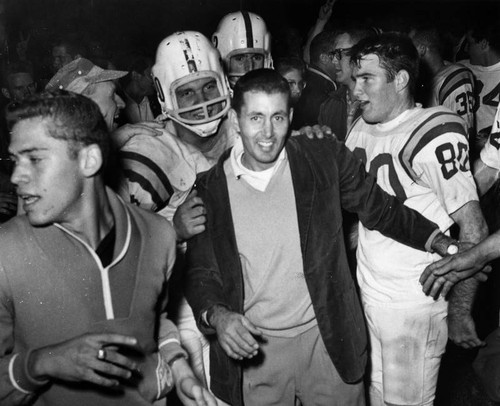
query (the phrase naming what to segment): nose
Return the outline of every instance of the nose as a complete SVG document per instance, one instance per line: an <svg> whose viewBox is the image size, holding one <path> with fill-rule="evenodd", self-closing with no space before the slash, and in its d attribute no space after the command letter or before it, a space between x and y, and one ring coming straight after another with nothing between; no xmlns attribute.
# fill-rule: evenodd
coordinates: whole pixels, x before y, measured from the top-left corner
<svg viewBox="0 0 500 406"><path fill-rule="evenodd" d="M357 79L355 82L355 86L353 91L353 95L359 97L363 92L359 81Z"/></svg>
<svg viewBox="0 0 500 406"><path fill-rule="evenodd" d="M124 109L126 105L125 104L124 100L117 94L115 92L115 101L117 105L117 108L121 110L122 109Z"/></svg>
<svg viewBox="0 0 500 406"><path fill-rule="evenodd" d="M266 119L263 124L262 133L263 134L265 138L271 138L271 137L273 133L273 129L271 119Z"/></svg>
<svg viewBox="0 0 500 406"><path fill-rule="evenodd" d="M23 169L22 166L17 163L14 166L13 171L11 177L11 181L14 185L18 186L23 183L27 182L29 178L27 170Z"/></svg>

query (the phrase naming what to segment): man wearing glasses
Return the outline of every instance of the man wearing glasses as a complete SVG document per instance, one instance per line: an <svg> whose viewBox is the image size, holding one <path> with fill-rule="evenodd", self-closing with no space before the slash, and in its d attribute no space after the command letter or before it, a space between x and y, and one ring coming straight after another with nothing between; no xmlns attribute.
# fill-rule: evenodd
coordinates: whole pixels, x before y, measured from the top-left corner
<svg viewBox="0 0 500 406"><path fill-rule="evenodd" d="M335 47L332 53L333 57L335 72L335 80L339 87L336 91L331 93L328 98L324 101L320 107L318 118L319 125L326 125L331 128L337 139L344 140L347 132L353 120L359 116L359 110L353 94L355 83L352 78L352 67L350 63L350 50L353 45L372 34L371 30L360 28L350 28L343 31L339 31L335 38Z"/></svg>

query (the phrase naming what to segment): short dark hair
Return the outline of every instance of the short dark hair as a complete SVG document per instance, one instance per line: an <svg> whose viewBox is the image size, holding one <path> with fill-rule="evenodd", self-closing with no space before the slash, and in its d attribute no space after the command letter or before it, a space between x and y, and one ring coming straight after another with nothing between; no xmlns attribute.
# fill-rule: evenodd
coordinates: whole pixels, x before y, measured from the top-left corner
<svg viewBox="0 0 500 406"><path fill-rule="evenodd" d="M305 74L306 66L303 60L298 57L284 57L278 59L274 61L274 67L277 72L283 75L289 72L293 69L298 70L304 76Z"/></svg>
<svg viewBox="0 0 500 406"><path fill-rule="evenodd" d="M418 53L410 38L405 34L390 32L366 38L357 43L351 50L351 62L359 66L361 59L368 54L374 54L378 56L381 66L386 72L387 81L392 82L399 71L404 70L408 72L409 76L408 88L411 96L415 95L416 82L419 71L419 58Z"/></svg>
<svg viewBox="0 0 500 406"><path fill-rule="evenodd" d="M290 108L290 88L288 83L279 73L272 69L263 68L250 71L239 79L234 88L234 92L232 100L232 108L239 114L244 103L244 94L248 92L263 92L267 94L277 94L277 93L286 95L287 101L287 107Z"/></svg>
<svg viewBox="0 0 500 406"><path fill-rule="evenodd" d="M333 51L333 48L337 33L329 31L323 31L314 37L311 43L309 53L310 51L310 59L311 63L318 63L322 54L327 54Z"/></svg>
<svg viewBox="0 0 500 406"><path fill-rule="evenodd" d="M489 45L495 52L500 54L500 27L497 20L492 20L493 16L489 17L486 17L486 19L476 19L471 23L469 28L471 37L477 42L484 40L488 41Z"/></svg>
<svg viewBox="0 0 500 406"><path fill-rule="evenodd" d="M445 53L443 36L439 30L435 26L431 25L423 25L423 24L414 27L412 31L410 31L414 33L412 35L414 42L425 46L436 52L441 56Z"/></svg>
<svg viewBox="0 0 500 406"><path fill-rule="evenodd" d="M51 119L47 126L47 131L51 137L69 142L69 152L74 158L82 146L97 144L101 150L104 164L107 161L110 149L110 138L106 124L97 104L87 97L64 90L42 91L44 92L29 96L21 102L14 102L9 104L6 109L7 125L11 128L20 121L37 117Z"/></svg>

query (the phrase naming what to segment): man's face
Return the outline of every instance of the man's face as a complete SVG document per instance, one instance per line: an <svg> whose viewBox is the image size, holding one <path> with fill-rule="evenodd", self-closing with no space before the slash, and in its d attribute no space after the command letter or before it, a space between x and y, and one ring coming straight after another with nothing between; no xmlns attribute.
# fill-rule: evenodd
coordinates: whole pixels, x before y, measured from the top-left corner
<svg viewBox="0 0 500 406"><path fill-rule="evenodd" d="M115 120L119 117L120 110L124 108L125 104L121 97L116 94L116 84L112 81L107 81L94 84L94 89L93 93L87 96L97 104L105 120L107 126L110 131L116 128Z"/></svg>
<svg viewBox="0 0 500 406"><path fill-rule="evenodd" d="M147 67L142 74L141 73L138 82L139 80L139 85L146 96L151 96L155 94L155 89L153 80L152 76L151 67Z"/></svg>
<svg viewBox="0 0 500 406"><path fill-rule="evenodd" d="M193 107L209 101L220 96L220 93L217 84L216 79L209 77L193 80L178 87L175 91L176 98L179 109ZM207 118L202 108L195 109L181 114L181 117L190 120L202 120L216 115L223 110L222 102L207 106L208 114Z"/></svg>
<svg viewBox="0 0 500 406"><path fill-rule="evenodd" d="M259 69L264 67L264 63L265 59L263 53L246 53L242 52L242 53L234 55L230 58L229 74L228 77L231 87L234 87L239 78L248 72L254 70ZM232 76L232 74L236 74L236 76Z"/></svg>
<svg viewBox="0 0 500 406"><path fill-rule="evenodd" d="M480 41L476 41L472 35L472 31L468 31L466 35L466 49L469 55L470 63L474 65L480 65L481 63L481 58L482 52L481 45Z"/></svg>
<svg viewBox="0 0 500 406"><path fill-rule="evenodd" d="M53 68L55 72L56 72L65 65L72 61L73 57L68 53L65 46L54 46L52 52L52 58Z"/></svg>
<svg viewBox="0 0 500 406"><path fill-rule="evenodd" d="M291 95L291 100L293 105L297 103L301 96L302 92L305 87L305 83L301 71L296 69L291 69L282 76L287 80L290 87Z"/></svg>
<svg viewBox="0 0 500 406"><path fill-rule="evenodd" d="M288 105L287 95L280 93L275 93L269 94L260 92L246 92L244 95L244 102L240 112L237 118L237 123L243 143L244 151L242 162L245 167L254 171L262 171L273 166L277 159L285 144L292 115L292 111ZM237 114L232 110L233 118Z"/></svg>
<svg viewBox="0 0 500 406"><path fill-rule="evenodd" d="M369 123L386 123L399 115L399 101L397 97L396 86L395 81L387 82L386 71L380 66L378 56L374 54L369 54L361 58L359 66L355 67L353 72L356 82L354 94L360 101L360 107L362 110L362 116L365 121Z"/></svg>
<svg viewBox="0 0 500 406"><path fill-rule="evenodd" d="M72 222L80 218L82 211L81 196L83 192L84 177L80 170L79 159L70 156L69 145L67 141L56 139L49 135L46 125L46 119L37 117L29 119L22 120L15 124L12 131L9 151L15 163L14 170L10 180L16 187L17 193L23 202L23 208L31 225L38 226L46 225L55 222L63 224Z"/></svg>
<svg viewBox="0 0 500 406"><path fill-rule="evenodd" d="M350 56L346 54L354 44L349 34L344 33L336 37L335 46L336 51L334 59L335 73L335 78L336 82L341 84L348 85L352 82L352 68L350 62Z"/></svg>
<svg viewBox="0 0 500 406"><path fill-rule="evenodd" d="M28 96L34 94L36 90L36 85L31 74L30 73L18 72L20 73L15 73L8 76L8 91L10 100L18 102L21 101Z"/></svg>

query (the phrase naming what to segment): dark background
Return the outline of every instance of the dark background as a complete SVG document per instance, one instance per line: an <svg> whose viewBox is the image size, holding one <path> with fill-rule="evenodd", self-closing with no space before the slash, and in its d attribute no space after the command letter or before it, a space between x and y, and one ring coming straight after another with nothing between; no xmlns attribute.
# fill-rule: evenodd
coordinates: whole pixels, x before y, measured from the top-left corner
<svg viewBox="0 0 500 406"><path fill-rule="evenodd" d="M209 36L215 31L218 21L227 13L243 9L255 12L264 18L278 46L272 53L279 52L281 38L293 28L298 42L306 37L308 29L314 24L323 0L0 0L0 43L5 52L12 54L21 35L25 37L31 32L29 48L32 55L42 58L54 36L70 36L87 42L98 41L108 54L119 52L123 49L139 49L152 55L161 39L177 30L197 30ZM437 18L439 22L456 30L464 30L468 20L494 15L500 16L500 0L455 1L451 0L418 1L402 0L395 1L371 0L338 0L333 9L332 23L338 24L348 19L362 21L384 28L404 28L409 18Z"/></svg>

